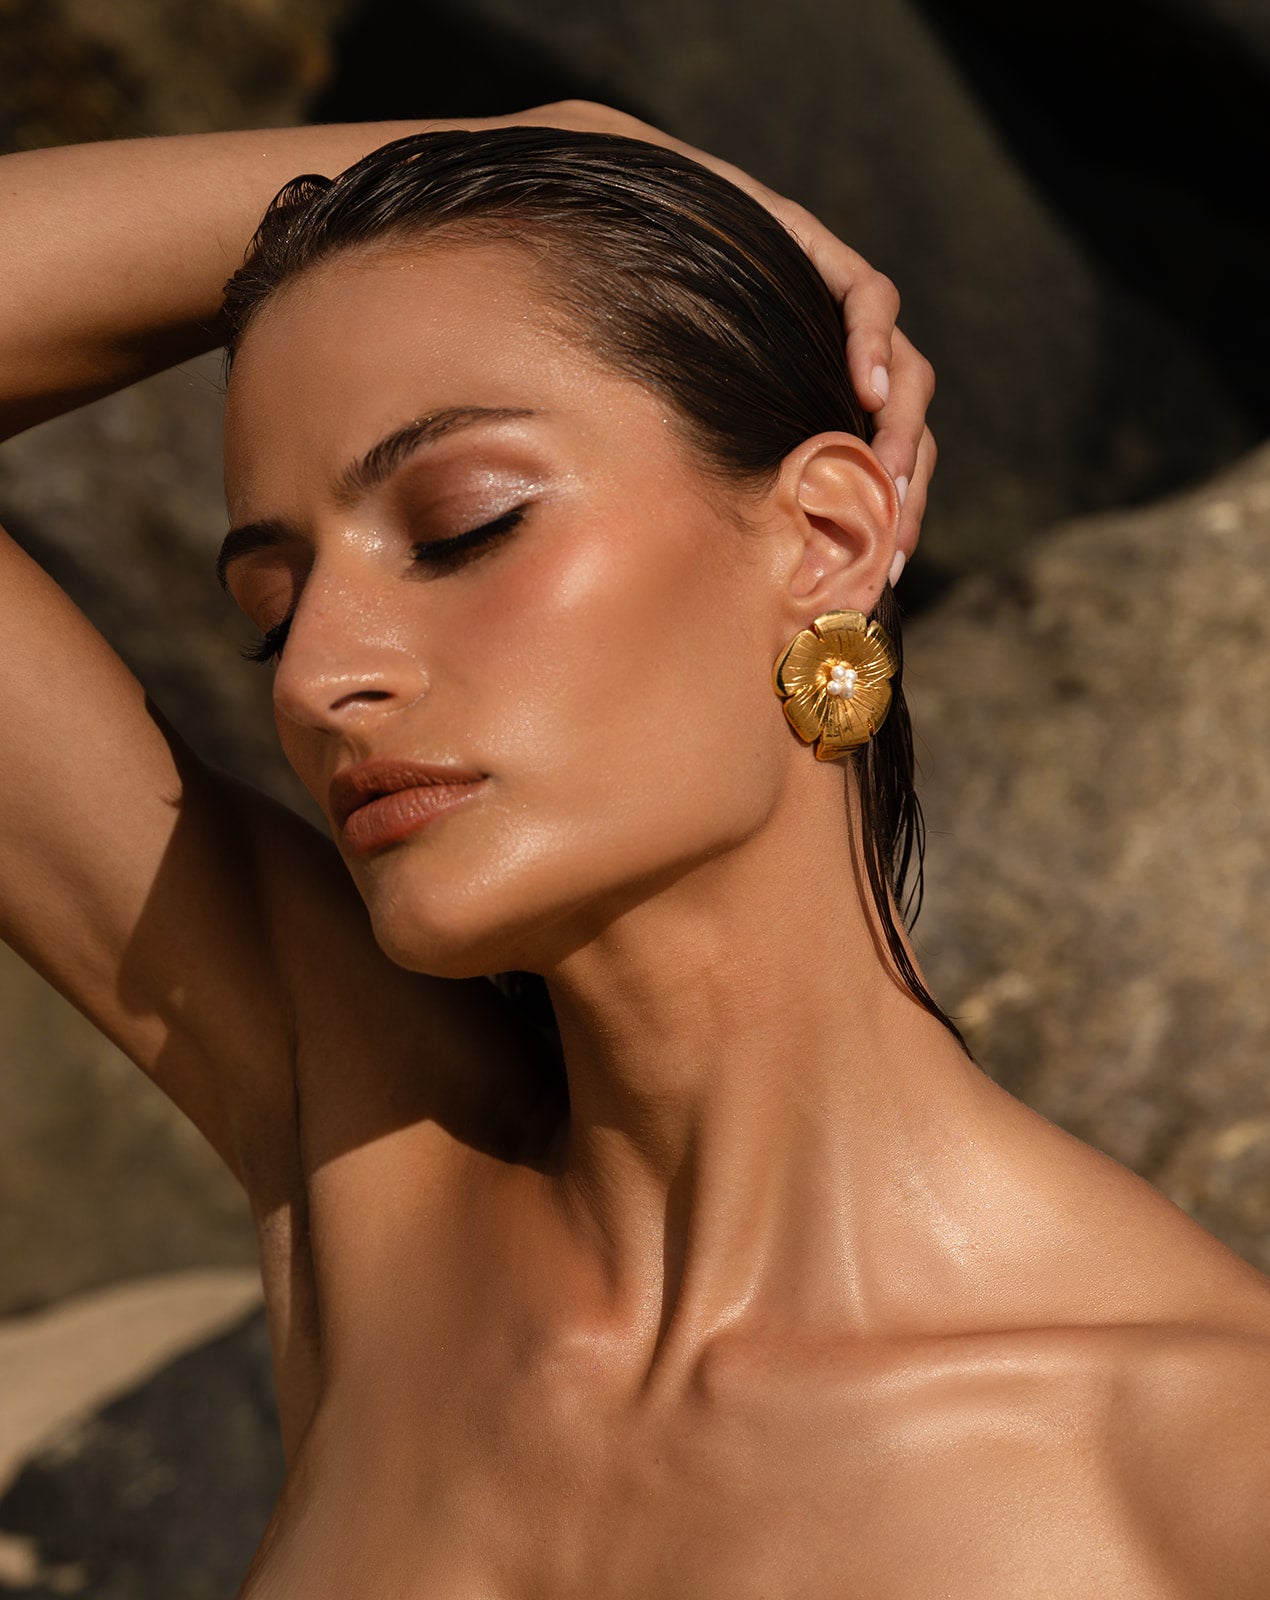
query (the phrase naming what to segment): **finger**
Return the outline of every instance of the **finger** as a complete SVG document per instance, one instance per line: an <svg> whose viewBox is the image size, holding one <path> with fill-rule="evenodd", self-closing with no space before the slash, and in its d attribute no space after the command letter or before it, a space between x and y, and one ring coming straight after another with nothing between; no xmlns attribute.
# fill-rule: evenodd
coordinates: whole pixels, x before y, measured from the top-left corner
<svg viewBox="0 0 1270 1600"><path fill-rule="evenodd" d="M870 269L859 273L843 308L847 338L846 357L852 384L866 411L879 412L889 401L894 380L895 339L900 297L893 283L882 273Z"/></svg>
<svg viewBox="0 0 1270 1600"><path fill-rule="evenodd" d="M865 410L877 413L887 403L893 354L892 342L901 299L894 284L804 209L772 195L772 209L808 255L842 308L846 340L846 359L853 387Z"/></svg>
<svg viewBox="0 0 1270 1600"><path fill-rule="evenodd" d="M853 295L867 279L881 277L861 255L839 239L808 210L769 191L761 197L810 258L839 304Z"/></svg>
<svg viewBox="0 0 1270 1600"><path fill-rule="evenodd" d="M897 547L906 559L912 556L918 544L928 499L929 486L936 462L937 450L933 436L927 428L923 434L919 447L912 477L903 501L897 533Z"/></svg>
<svg viewBox="0 0 1270 1600"><path fill-rule="evenodd" d="M889 399L878 415L873 443L874 452L895 481L903 477L911 482L924 429L927 411L935 389L934 370L900 330L896 329L893 338Z"/></svg>

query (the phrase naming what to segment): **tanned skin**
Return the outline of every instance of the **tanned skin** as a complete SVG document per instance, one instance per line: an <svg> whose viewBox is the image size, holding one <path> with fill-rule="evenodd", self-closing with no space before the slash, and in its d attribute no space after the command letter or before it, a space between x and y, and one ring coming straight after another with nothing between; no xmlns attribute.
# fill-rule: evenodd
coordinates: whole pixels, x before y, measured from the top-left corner
<svg viewBox="0 0 1270 1600"><path fill-rule="evenodd" d="M289 1476L242 1596L414 1600L702 1600L1264 1596L1270 1569L1270 1284L1142 1180L1001 1091L895 980L858 860L858 807L845 764L816 762L789 730L769 684L772 659L820 612L870 608L915 536L934 450L922 424L930 373L892 329L893 295L845 252L853 375L890 365L891 396L875 448L838 433L805 441L765 492L729 490L693 456L664 401L611 372L562 325L514 245L438 245L343 258L276 294L246 334L229 388L225 437L228 510L227 585L262 632L291 619L273 679L279 737L335 840L203 766L148 712L141 687L52 582L8 541L0 554L7 701L0 775L0 898L5 936L131 1055L199 1126L244 1185L257 1221ZM4 196L39 247L4 246L19 308L0 365L11 432L205 345L223 283L274 189L299 170L337 170L405 125L150 142L4 159ZM474 776L425 827L370 847L343 818L336 779L367 760L416 760ZM546 975L560 1023L570 1111L563 1117L543 1046L481 975L520 967ZM348 468L414 418L455 418L353 491ZM439 566L423 547L487 525L499 529L461 565ZM565 125L632 127L589 106L552 110ZM75 202L106 182L119 200L74 223Z"/></svg>

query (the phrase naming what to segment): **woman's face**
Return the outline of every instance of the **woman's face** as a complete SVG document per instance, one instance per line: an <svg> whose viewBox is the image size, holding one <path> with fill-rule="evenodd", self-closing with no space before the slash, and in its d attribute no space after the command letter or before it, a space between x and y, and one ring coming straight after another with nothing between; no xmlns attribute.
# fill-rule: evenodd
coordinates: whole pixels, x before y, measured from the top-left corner
<svg viewBox="0 0 1270 1600"><path fill-rule="evenodd" d="M450 977L550 962L595 932L625 904L751 836L774 811L792 739L770 686L771 663L782 644L774 542L737 520L741 498L695 462L661 399L600 367L536 296L528 260L516 246L466 244L361 256L321 267L274 296L253 324L237 356L226 408L227 493L232 524L225 572L234 597L262 633L291 618L273 682L277 722L286 756L327 817L387 953L405 966ZM472 783L435 792L460 802L429 813L425 786L389 802L371 798L381 787L418 777L401 762L453 769ZM449 553L427 547L488 529ZM369 762L361 785L332 782Z"/></svg>

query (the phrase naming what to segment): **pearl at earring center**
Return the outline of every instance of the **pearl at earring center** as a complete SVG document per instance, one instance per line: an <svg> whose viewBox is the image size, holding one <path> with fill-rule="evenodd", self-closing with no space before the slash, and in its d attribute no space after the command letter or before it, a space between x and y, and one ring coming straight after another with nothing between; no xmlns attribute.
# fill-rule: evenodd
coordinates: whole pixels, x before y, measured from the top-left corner
<svg viewBox="0 0 1270 1600"><path fill-rule="evenodd" d="M826 692L831 696L852 699L858 678L858 670L840 662L832 667L829 678L825 684Z"/></svg>

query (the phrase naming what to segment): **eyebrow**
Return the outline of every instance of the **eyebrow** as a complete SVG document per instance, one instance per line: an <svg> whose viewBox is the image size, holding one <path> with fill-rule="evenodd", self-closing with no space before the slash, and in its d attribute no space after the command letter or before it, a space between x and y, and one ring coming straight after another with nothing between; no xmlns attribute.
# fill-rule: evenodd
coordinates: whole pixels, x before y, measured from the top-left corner
<svg viewBox="0 0 1270 1600"><path fill-rule="evenodd" d="M381 438L362 457L343 470L335 482L334 495L338 505L350 507L393 474L413 452L463 428L489 422L519 420L539 415L531 409L507 407L453 407L410 421ZM216 575L222 588L227 588L227 569L231 562L255 550L274 546L295 536L294 529L282 519L268 518L232 528L224 538L216 560Z"/></svg>

